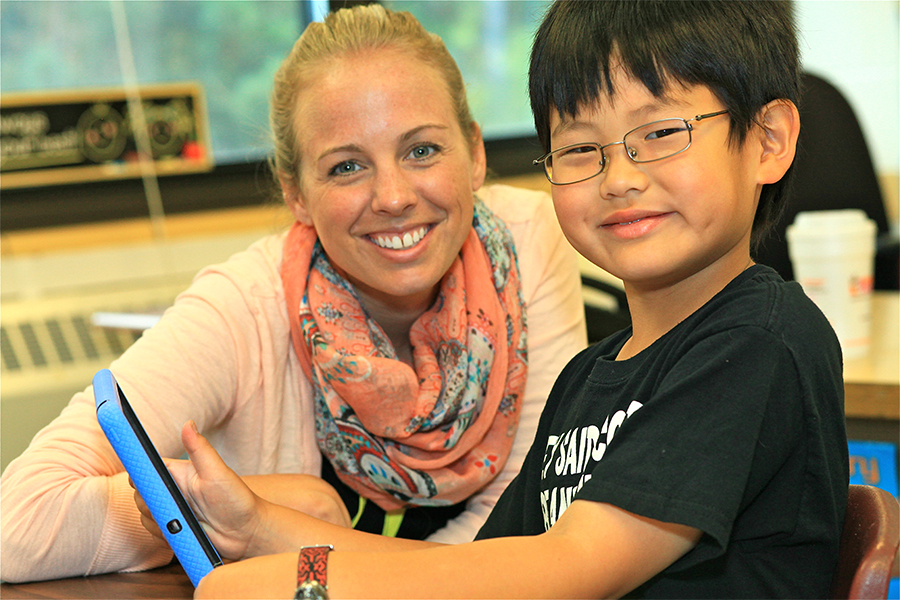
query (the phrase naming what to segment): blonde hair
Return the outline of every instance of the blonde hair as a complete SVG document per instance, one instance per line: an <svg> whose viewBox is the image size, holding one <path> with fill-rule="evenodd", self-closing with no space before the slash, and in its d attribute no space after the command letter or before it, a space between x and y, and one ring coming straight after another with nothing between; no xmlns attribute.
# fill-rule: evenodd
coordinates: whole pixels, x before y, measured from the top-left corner
<svg viewBox="0 0 900 600"><path fill-rule="evenodd" d="M270 161L275 178L288 178L295 182L300 165L294 119L298 96L305 87L313 84L306 79L312 70L329 60L348 54L389 47L409 50L425 63L434 67L444 77L463 135L473 144L475 139L476 125L471 116L466 96L465 86L459 69L440 37L427 31L411 13L392 11L374 3L341 9L327 15L323 22L312 22L299 38L275 75L270 105L270 123L275 151Z"/></svg>

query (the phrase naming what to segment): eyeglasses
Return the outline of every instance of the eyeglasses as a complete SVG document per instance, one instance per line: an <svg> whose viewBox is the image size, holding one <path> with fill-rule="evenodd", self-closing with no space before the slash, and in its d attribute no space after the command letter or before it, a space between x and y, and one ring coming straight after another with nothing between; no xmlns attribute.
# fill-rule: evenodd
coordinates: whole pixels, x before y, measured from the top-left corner
<svg viewBox="0 0 900 600"><path fill-rule="evenodd" d="M542 164L547 178L552 184L561 185L577 183L591 178L603 172L608 162L604 149L621 143L625 146L628 157L635 163L646 163L661 160L682 153L690 147L692 141L691 132L693 128L691 123L726 114L727 110L716 112L698 115L691 119L674 118L658 120L635 128L625 134L622 141L602 145L598 143L589 142L569 145L552 151L533 161L535 165Z"/></svg>

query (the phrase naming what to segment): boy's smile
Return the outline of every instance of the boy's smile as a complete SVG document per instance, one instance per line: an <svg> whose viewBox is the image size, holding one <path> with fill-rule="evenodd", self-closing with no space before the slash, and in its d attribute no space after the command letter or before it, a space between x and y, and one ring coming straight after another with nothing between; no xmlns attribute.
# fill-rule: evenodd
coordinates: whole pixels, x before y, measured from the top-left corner
<svg viewBox="0 0 900 600"><path fill-rule="evenodd" d="M607 230L614 235L626 239L636 239L648 233L663 220L672 213L664 212L635 211L629 210L614 213L607 218L601 223L601 227Z"/></svg>
<svg viewBox="0 0 900 600"><path fill-rule="evenodd" d="M579 183L553 186L552 192L557 214L567 238L582 255L624 281L627 289L650 291L676 288L686 280L707 284L717 291L748 265L751 230L760 189L754 161L752 131L740 148L729 143L729 118L723 117L695 123L690 147L681 153L655 162L637 164L628 158L623 144L609 146L605 151L608 162L603 173ZM550 113L551 149L588 142L606 144L620 139L627 132L650 121L675 117L689 119L697 115L724 109L721 102L706 86L681 87L675 82L669 95L657 99L641 84L617 70L614 77L615 94L611 98L605 95L570 118Z"/></svg>

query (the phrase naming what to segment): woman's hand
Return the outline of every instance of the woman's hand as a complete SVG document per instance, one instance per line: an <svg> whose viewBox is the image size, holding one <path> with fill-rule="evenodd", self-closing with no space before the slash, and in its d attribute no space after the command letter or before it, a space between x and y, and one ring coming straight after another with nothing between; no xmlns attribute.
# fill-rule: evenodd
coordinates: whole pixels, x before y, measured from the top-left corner
<svg viewBox="0 0 900 600"><path fill-rule="evenodd" d="M332 486L319 477L310 475L284 474L252 475L241 478L255 494L271 503L287 507L306 514L326 522L345 527L351 527L351 518L343 500Z"/></svg>
<svg viewBox="0 0 900 600"><path fill-rule="evenodd" d="M194 423L190 421L182 429L182 441L191 461L171 460L165 462L175 480L213 544L224 559L238 560L266 552L258 546L265 544L255 538L265 520L268 502L255 494L234 471L229 468L206 439L199 434ZM155 536L164 539L161 532L140 495L136 490L135 499L141 514L142 524Z"/></svg>

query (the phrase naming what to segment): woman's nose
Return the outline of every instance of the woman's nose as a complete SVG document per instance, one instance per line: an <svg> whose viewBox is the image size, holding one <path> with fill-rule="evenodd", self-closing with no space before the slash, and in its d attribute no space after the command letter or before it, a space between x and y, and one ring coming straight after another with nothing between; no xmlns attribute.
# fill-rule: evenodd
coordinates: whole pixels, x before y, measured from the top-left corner
<svg viewBox="0 0 900 600"><path fill-rule="evenodd" d="M416 203L417 197L413 183L409 180L409 176L401 167L390 167L386 168L379 168L376 174L372 202L372 211L394 215L402 214L406 209Z"/></svg>

